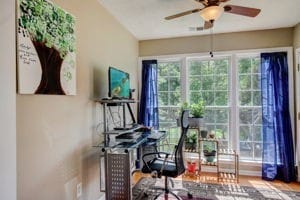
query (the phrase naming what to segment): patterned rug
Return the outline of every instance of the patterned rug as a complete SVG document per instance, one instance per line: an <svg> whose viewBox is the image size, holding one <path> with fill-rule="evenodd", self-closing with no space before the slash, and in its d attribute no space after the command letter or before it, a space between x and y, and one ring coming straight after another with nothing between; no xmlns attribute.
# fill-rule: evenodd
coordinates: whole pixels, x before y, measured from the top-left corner
<svg viewBox="0 0 300 200"><path fill-rule="evenodd" d="M192 194L194 200L300 200L300 192L296 192L281 190L279 190L269 185L265 186L259 185L251 187L247 186L241 186L237 184L214 184L200 183L185 181L181 181L175 180L175 188L185 188L189 190ZM150 178L143 178L133 187L133 200L150 200L154 198L158 193L153 190L148 190L147 193L148 197L143 194L149 187L154 186L163 186L163 179L157 179L157 180ZM188 200L187 194L183 192L179 192L178 195L184 200ZM168 199L173 199L172 197Z"/></svg>

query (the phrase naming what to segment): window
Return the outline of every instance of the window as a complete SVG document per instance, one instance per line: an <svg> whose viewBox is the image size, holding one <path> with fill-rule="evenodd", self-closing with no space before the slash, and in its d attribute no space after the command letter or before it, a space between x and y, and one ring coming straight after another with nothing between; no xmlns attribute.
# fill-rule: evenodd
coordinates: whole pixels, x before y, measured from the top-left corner
<svg viewBox="0 0 300 200"><path fill-rule="evenodd" d="M158 62L158 89L159 119L160 129L167 129L171 131L169 135L169 143L177 143L178 138L180 132L176 129L170 129L170 127L176 127L176 119L178 116L178 106L181 101L181 82L180 84L181 76L181 61L167 61L163 62Z"/></svg>
<svg viewBox="0 0 300 200"><path fill-rule="evenodd" d="M209 131L214 131L216 136L220 141L220 148L232 148L237 150L240 156L240 160L247 161L256 161L258 162L262 160L262 124L261 99L260 51L248 53L246 51L242 53L232 53L216 55L212 58L205 55L192 55L192 57L187 56L158 59L158 87L160 128L167 129L170 127L176 127L176 118L178 118L178 112L179 104L186 101L190 104L196 103L200 100L204 100L206 105L205 118L206 128ZM176 144L180 131L177 129L171 129L170 136L170 141ZM283 51L291 51L289 50L280 50ZM276 49L273 51L280 51Z"/></svg>
<svg viewBox="0 0 300 200"><path fill-rule="evenodd" d="M220 148L228 148L228 144L229 122L229 73L230 69L229 64L229 58L223 58L221 59L213 59L206 60L196 59L192 59L188 61L188 66L189 74L188 76L189 82L188 86L189 90L188 97L190 104L196 103L201 99L205 101L206 108L205 115L205 119L206 127L209 132L214 131L216 136L220 141Z"/></svg>
<svg viewBox="0 0 300 200"><path fill-rule="evenodd" d="M260 82L261 78L260 71L260 59L258 55L256 56L240 57L237 62L238 66L238 95L239 99L238 103L239 119L239 145L240 155L241 159L250 160L261 160L262 152L262 124L261 101L261 86Z"/></svg>

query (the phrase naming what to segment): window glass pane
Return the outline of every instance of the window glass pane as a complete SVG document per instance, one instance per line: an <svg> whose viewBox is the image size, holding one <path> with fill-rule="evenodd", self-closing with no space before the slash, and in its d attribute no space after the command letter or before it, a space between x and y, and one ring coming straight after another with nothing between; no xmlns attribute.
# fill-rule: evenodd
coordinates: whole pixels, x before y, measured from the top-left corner
<svg viewBox="0 0 300 200"><path fill-rule="evenodd" d="M251 76L249 75L240 75L239 78L239 82L240 90L250 90L251 88Z"/></svg>
<svg viewBox="0 0 300 200"><path fill-rule="evenodd" d="M158 91L168 91L168 79L160 77L158 79Z"/></svg>
<svg viewBox="0 0 300 200"><path fill-rule="evenodd" d="M220 106L226 106L228 103L228 92L215 92L215 105Z"/></svg>
<svg viewBox="0 0 300 200"><path fill-rule="evenodd" d="M205 110L205 114L204 118L206 123L215 123L215 110L213 109L206 108Z"/></svg>
<svg viewBox="0 0 300 200"><path fill-rule="evenodd" d="M229 63L228 59L222 59L220 60L216 60L215 63L216 67L215 68L215 74L228 74Z"/></svg>
<svg viewBox="0 0 300 200"><path fill-rule="evenodd" d="M261 104L261 91L253 91L253 105L256 106L260 106Z"/></svg>
<svg viewBox="0 0 300 200"><path fill-rule="evenodd" d="M201 88L201 78L199 77L191 77L190 80L190 84L189 82L190 88L189 86L190 90L200 90Z"/></svg>
<svg viewBox="0 0 300 200"><path fill-rule="evenodd" d="M200 100L198 99L201 99L201 95L200 92L191 92L190 95L190 104L196 103Z"/></svg>
<svg viewBox="0 0 300 200"><path fill-rule="evenodd" d="M252 89L256 90L260 90L261 86L261 82L260 81L261 77L260 74L253 74L252 77L252 85L253 83Z"/></svg>
<svg viewBox="0 0 300 200"><path fill-rule="evenodd" d="M170 78L170 91L180 91L180 78L176 78L178 77L174 78Z"/></svg>
<svg viewBox="0 0 300 200"><path fill-rule="evenodd" d="M168 96L168 92L159 92L158 97L158 103L160 106L165 105L163 106L168 105L168 100L169 100Z"/></svg>
<svg viewBox="0 0 300 200"><path fill-rule="evenodd" d="M252 122L252 109L240 109L239 115L240 123L241 124L251 124Z"/></svg>
<svg viewBox="0 0 300 200"><path fill-rule="evenodd" d="M253 147L252 142L240 142L240 157L244 159L245 160L253 160Z"/></svg>
<svg viewBox="0 0 300 200"><path fill-rule="evenodd" d="M168 63L159 63L158 66L158 75L161 76L168 76Z"/></svg>
<svg viewBox="0 0 300 200"><path fill-rule="evenodd" d="M247 58L241 58L243 59L239 59L238 63L239 73L240 74L247 73L251 73L251 59Z"/></svg>
<svg viewBox="0 0 300 200"><path fill-rule="evenodd" d="M218 90L227 90L228 88L228 75L224 76L215 76L215 82L214 80L215 84L215 89Z"/></svg>
<svg viewBox="0 0 300 200"><path fill-rule="evenodd" d="M213 106L214 104L214 92L212 91L204 91L206 92L202 92L202 96L206 106ZM195 101L197 102L200 100Z"/></svg>
<svg viewBox="0 0 300 200"><path fill-rule="evenodd" d="M255 141L262 141L262 126L254 126L253 129L254 138L252 139Z"/></svg>
<svg viewBox="0 0 300 200"><path fill-rule="evenodd" d="M216 129L214 130L215 134L215 137L220 140L228 140L228 126L226 125L216 125Z"/></svg>
<svg viewBox="0 0 300 200"><path fill-rule="evenodd" d="M238 103L242 106L250 106L252 104L252 100L251 96L252 92L250 91L242 91L244 92L240 92L239 98L240 96L240 103Z"/></svg>
<svg viewBox="0 0 300 200"><path fill-rule="evenodd" d="M252 64L251 62L252 69L252 73L260 73L261 72L260 63L260 58L258 57L254 58L251 59Z"/></svg>
<svg viewBox="0 0 300 200"><path fill-rule="evenodd" d="M189 63L190 69L189 67L190 73L190 75L200 75L201 73L201 67L202 69L203 65L207 65L208 64L203 62L197 61L193 61Z"/></svg>
<svg viewBox="0 0 300 200"><path fill-rule="evenodd" d="M180 102L180 92L178 91L176 92L170 92L170 104L168 105L174 105L175 106L179 104Z"/></svg>
<svg viewBox="0 0 300 200"><path fill-rule="evenodd" d="M251 131L250 126L240 126L240 141L248 141L252 140L251 133Z"/></svg>
<svg viewBox="0 0 300 200"><path fill-rule="evenodd" d="M211 66L210 65L209 61L201 61L202 64L200 65L201 69L201 75L208 75L213 73L213 70Z"/></svg>
<svg viewBox="0 0 300 200"><path fill-rule="evenodd" d="M178 62L172 62L174 63L170 63L168 67L169 75L172 76L178 76L179 78L180 74L180 65L182 65Z"/></svg>
<svg viewBox="0 0 300 200"><path fill-rule="evenodd" d="M254 143L254 160L258 160L261 161L262 159L262 150L263 146L261 142L257 143Z"/></svg>
<svg viewBox="0 0 300 200"><path fill-rule="evenodd" d="M258 108L253 108L253 124L260 125L262 124L262 111L260 107Z"/></svg>
<svg viewBox="0 0 300 200"><path fill-rule="evenodd" d="M214 87L213 88L214 82L213 76L203 76L202 79L202 90L212 90Z"/></svg>
<svg viewBox="0 0 300 200"><path fill-rule="evenodd" d="M228 123L228 110L226 109L219 109L221 108L215 110L216 116L216 122L219 123Z"/></svg>

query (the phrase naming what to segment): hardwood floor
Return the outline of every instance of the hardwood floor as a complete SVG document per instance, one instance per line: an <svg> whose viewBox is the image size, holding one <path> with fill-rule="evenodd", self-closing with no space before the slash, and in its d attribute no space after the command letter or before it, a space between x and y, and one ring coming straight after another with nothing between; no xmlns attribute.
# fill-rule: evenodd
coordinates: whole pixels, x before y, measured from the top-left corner
<svg viewBox="0 0 300 200"><path fill-rule="evenodd" d="M175 179L189 181L194 181L204 183L226 184L237 184L243 186L252 186L264 188L270 188L275 189L292 191L296 191L300 192L300 183L295 182L289 183L285 183L281 181L276 180L274 181L265 181L260 178L261 177L244 176L240 175L239 178L239 183L235 183L234 181L217 181L217 177L215 173L201 173L200 177L184 175L177 178ZM139 172L136 172L133 176L133 180L134 184L137 183L140 178L145 177L149 177L149 175L146 175Z"/></svg>

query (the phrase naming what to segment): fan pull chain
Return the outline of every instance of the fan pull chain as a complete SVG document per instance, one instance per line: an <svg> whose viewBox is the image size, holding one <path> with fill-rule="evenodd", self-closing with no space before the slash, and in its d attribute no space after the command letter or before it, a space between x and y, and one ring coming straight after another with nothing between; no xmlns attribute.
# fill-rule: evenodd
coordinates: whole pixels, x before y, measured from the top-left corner
<svg viewBox="0 0 300 200"><path fill-rule="evenodd" d="M210 43L211 49L210 53L209 53L211 57L215 56L213 54L213 45L214 47L213 38L214 40L213 35L213 28L211 28L210 31Z"/></svg>

